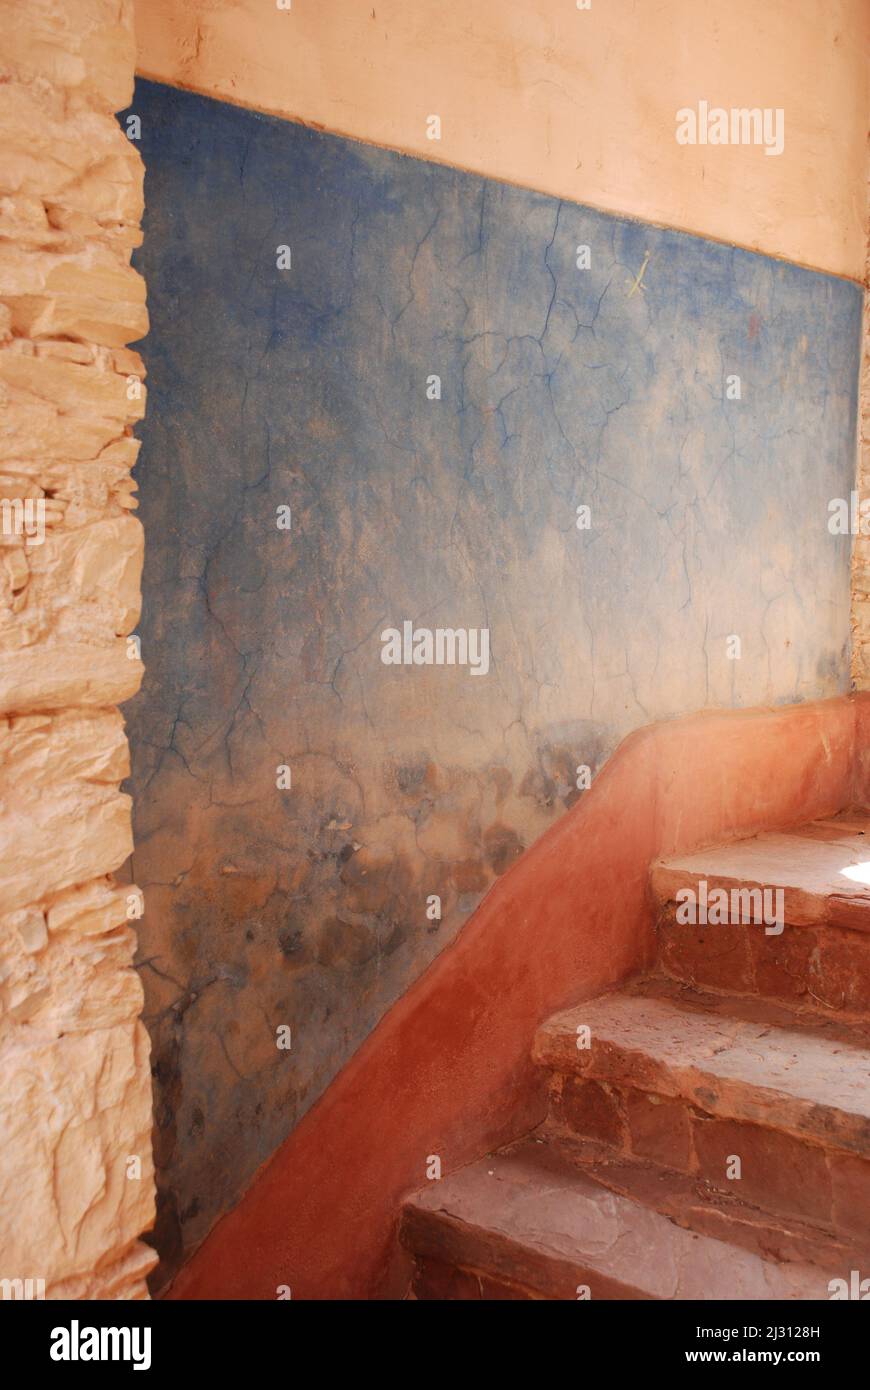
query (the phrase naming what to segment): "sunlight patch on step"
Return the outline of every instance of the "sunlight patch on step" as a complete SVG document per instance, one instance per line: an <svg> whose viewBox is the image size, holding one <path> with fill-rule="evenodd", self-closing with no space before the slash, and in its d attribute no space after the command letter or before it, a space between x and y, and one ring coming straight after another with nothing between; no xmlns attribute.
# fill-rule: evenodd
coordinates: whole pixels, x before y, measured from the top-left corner
<svg viewBox="0 0 870 1390"><path fill-rule="evenodd" d="M853 881L863 884L870 885L870 861L865 861L858 864L840 870L841 875L846 877Z"/></svg>

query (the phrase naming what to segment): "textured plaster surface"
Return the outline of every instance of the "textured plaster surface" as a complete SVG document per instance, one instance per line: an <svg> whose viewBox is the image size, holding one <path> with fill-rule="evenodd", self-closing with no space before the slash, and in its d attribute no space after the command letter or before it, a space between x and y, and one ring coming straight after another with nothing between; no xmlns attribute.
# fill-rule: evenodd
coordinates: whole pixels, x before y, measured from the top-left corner
<svg viewBox="0 0 870 1390"><path fill-rule="evenodd" d="M140 483L148 541L141 634L149 673L128 714L135 757L136 877L148 896L141 955L157 1087L156 1157L163 1202L158 1241L170 1270L226 1210L383 1014L452 937L492 883L578 796L577 767L596 773L628 730L701 707L750 707L838 694L848 687L849 539L828 534L828 499L847 495L853 478L860 291L841 280L341 139L141 81L134 100L147 170L146 244L136 260L150 283L149 424ZM383 665L380 633L408 619L428 628L490 629L491 669ZM726 399L726 377L741 377L741 400ZM276 1048L278 1026L292 1028L292 1049ZM278 507L292 507L292 529L277 529ZM292 787L277 789L276 768L291 767ZM577 529L577 507L591 507L591 529ZM427 897L441 897L441 921L427 917ZM280 245L291 247L291 269L275 268ZM426 399L430 375L441 376L441 399ZM590 247L591 268L577 268L577 246Z"/></svg>
<svg viewBox="0 0 870 1390"><path fill-rule="evenodd" d="M592 0L584 11L571 0L444 0L434 7L426 0L294 0L291 8L247 0L137 0L138 71L144 76L595 206L697 232L858 279L863 275L865 237L866 119L870 96L870 8L861 0L728 0L727 5L685 0ZM784 112L785 142L781 155L768 157L758 146L678 145L675 136L677 111L703 101L726 108L766 108ZM428 139L428 116L441 116L440 139Z"/></svg>

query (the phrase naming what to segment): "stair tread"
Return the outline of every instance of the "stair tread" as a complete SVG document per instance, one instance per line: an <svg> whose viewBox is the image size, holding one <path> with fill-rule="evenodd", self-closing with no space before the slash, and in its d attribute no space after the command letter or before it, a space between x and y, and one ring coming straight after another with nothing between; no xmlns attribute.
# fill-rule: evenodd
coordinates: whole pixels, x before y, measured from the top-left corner
<svg viewBox="0 0 870 1390"><path fill-rule="evenodd" d="M652 974L629 981L621 992L670 1000L683 1009L716 1014L785 1030L806 1031L818 1038L870 1051L870 1019L862 1016L852 1017L820 1012L802 1001L770 998L756 993L748 994L720 992L666 976Z"/></svg>
<svg viewBox="0 0 870 1390"><path fill-rule="evenodd" d="M545 1145L529 1139L471 1165L426 1188L404 1204L402 1242L419 1257L477 1270L555 1298L576 1298L578 1285L587 1284L593 1298L705 1299L827 1299L829 1274L809 1263L782 1264L713 1237L688 1230L663 1215L590 1179Z"/></svg>
<svg viewBox="0 0 870 1390"><path fill-rule="evenodd" d="M737 1190L726 1192L711 1183L700 1173L681 1172L640 1156L613 1150L607 1144L566 1131L548 1119L533 1136L552 1154L580 1170L595 1182L656 1211L680 1225L751 1250L767 1258L809 1263L840 1275L858 1261L862 1267L870 1261L870 1241L839 1235L828 1227L793 1213L772 1212L741 1196Z"/></svg>
<svg viewBox="0 0 870 1390"><path fill-rule="evenodd" d="M719 887L757 887L784 888L786 896L786 921L797 924L836 919L844 914L843 925L870 930L870 813L862 809L827 820L814 822L787 832L769 832L658 861L652 868L651 878L654 895L661 904L672 900L676 889L705 878L710 890Z"/></svg>
<svg viewBox="0 0 870 1390"><path fill-rule="evenodd" d="M865 1030L843 1024L811 1023L763 1001L736 1001L724 996L710 996L648 980L639 987L595 998L551 1018L536 1032L534 1060L548 1067L691 1102L709 1114L761 1124L861 1155L870 1155L870 1054ZM591 1028L591 1046L584 1051L576 1048L579 1026Z"/></svg>

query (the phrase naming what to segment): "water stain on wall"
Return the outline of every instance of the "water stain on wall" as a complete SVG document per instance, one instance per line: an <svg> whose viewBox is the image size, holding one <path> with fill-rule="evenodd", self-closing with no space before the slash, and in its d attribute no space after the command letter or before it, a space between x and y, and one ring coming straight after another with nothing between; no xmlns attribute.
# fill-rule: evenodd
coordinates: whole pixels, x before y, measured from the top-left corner
<svg viewBox="0 0 870 1390"><path fill-rule="evenodd" d="M848 495L853 471L860 292L847 282L358 144L142 81L135 94L147 170L145 244L137 259L150 284L149 413L139 477L147 540L142 637L146 681L127 711L134 757L135 877L147 895L140 963L154 1048L162 1279L204 1236L390 1006L451 939L494 880L577 798L627 730L689 710L802 700L842 692L848 639L849 540L827 534L828 499ZM409 620L419 629L489 630L492 656L486 676L459 665L384 665L381 634ZM740 399L727 398L726 378L740 377ZM276 1046L279 1028L291 1028L291 1049ZM290 530L277 526L280 507L292 508Z"/></svg>

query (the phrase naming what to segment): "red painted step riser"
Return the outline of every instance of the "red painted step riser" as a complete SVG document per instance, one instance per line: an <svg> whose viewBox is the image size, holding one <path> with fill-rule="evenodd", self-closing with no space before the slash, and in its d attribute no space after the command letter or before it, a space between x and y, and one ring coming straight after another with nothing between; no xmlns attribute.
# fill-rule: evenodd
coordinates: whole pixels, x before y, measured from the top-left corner
<svg viewBox="0 0 870 1390"><path fill-rule="evenodd" d="M679 1098L664 1098L575 1076L554 1076L551 1091L550 1123L556 1128L606 1145L615 1153L647 1160L678 1172L697 1175L719 1189L773 1214L807 1220L852 1239L870 1239L870 1160L823 1147L773 1129L706 1114Z"/></svg>
<svg viewBox="0 0 870 1390"><path fill-rule="evenodd" d="M450 1265L437 1260L424 1258L417 1262L412 1282L412 1292L418 1301L531 1301L542 1296L527 1288L496 1279L485 1273Z"/></svg>
<svg viewBox="0 0 870 1390"><path fill-rule="evenodd" d="M857 1018L870 1018L870 935L831 927L786 927L780 935L766 934L763 928L753 925L678 925L671 908L660 914L657 931L658 946L655 970L660 974L683 983L741 995L750 994L799 1005L828 1014L837 1013Z"/></svg>

